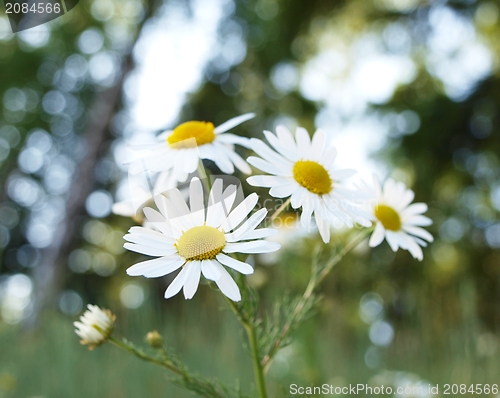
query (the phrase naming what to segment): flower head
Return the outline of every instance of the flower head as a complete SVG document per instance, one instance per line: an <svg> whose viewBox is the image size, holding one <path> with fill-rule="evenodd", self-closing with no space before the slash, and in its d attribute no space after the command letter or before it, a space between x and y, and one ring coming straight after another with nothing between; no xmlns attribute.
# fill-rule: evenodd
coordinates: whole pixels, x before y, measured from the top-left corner
<svg viewBox="0 0 500 398"><path fill-rule="evenodd" d="M247 180L250 185L271 188L269 192L271 196L280 198L291 197L291 206L296 209L302 207L301 223L308 227L313 212L322 238L325 243L329 242L330 236L330 225L338 220L352 228L354 220L365 226L370 226L369 216L356 201L371 197L363 193L348 189L343 184L343 180L355 174L356 170L348 169L335 170L334 163L337 153L336 149L326 144L326 132L317 129L312 139L304 128L297 128L295 138L284 126L277 126L277 136L268 131L263 131L273 150L259 139L251 139L251 147L260 157L250 157L246 160L256 168L273 175L267 176L251 176Z"/></svg>
<svg viewBox="0 0 500 398"><path fill-rule="evenodd" d="M200 159L212 160L223 173L230 174L234 173L234 166L244 173L249 174L251 170L247 163L234 151L234 144L248 147L249 139L225 132L254 117L254 113L249 113L231 119L216 127L211 122L201 121L189 121L181 124L172 130L166 131L158 136L160 143L146 148L146 153L140 158L132 163L129 172L133 174L138 174L146 169L153 172L172 171L177 181L182 182L186 181L188 175L196 170Z"/></svg>
<svg viewBox="0 0 500 398"><path fill-rule="evenodd" d="M170 298L183 289L185 299L191 299L197 290L201 273L206 279L214 281L223 293L233 301L239 301L241 297L238 287L223 265L244 274L253 274L253 268L248 264L230 257L229 253L266 253L278 250L281 245L261 239L278 232L268 228L256 229L268 213L266 209L259 210L243 222L257 204L258 196L254 193L247 197L230 212L236 197L236 187L232 184L223 192L221 178L215 181L209 195L208 206L205 206L203 190L199 179L193 178L190 184L190 206L188 206L177 189L169 190L169 197L162 195L155 196L155 202L160 212L149 208L144 209L145 217L157 231L140 227L132 227L124 238L129 242L124 245L126 249L158 258L138 263L127 269L127 274L133 276L160 277L182 268L165 293L165 298Z"/></svg>
<svg viewBox="0 0 500 398"><path fill-rule="evenodd" d="M372 247L380 245L385 238L393 251L396 251L401 248L409 251L413 257L419 260L423 260L423 253L420 246L427 246L427 242L433 242L433 236L427 231L420 227L431 225L433 221L429 218L422 215L428 208L426 204L422 203L416 203L410 204L414 198L414 192L406 187L402 182L396 182L391 179L386 180L382 188L381 184L377 176L373 175L373 188L364 183L363 190L373 192L376 199L372 202L370 210L374 221L377 224L368 244Z"/></svg>
<svg viewBox="0 0 500 398"><path fill-rule="evenodd" d="M146 340L151 347L159 349L159 348L163 348L164 344L163 338L162 337L159 333L158 331L154 330L149 332L148 332L146 336Z"/></svg>
<svg viewBox="0 0 500 398"><path fill-rule="evenodd" d="M88 345L90 350L106 341L110 336L114 326L115 316L108 310L99 308L98 306L89 304L88 309L80 318L80 322L73 322L76 328L75 332L81 339L80 344Z"/></svg>

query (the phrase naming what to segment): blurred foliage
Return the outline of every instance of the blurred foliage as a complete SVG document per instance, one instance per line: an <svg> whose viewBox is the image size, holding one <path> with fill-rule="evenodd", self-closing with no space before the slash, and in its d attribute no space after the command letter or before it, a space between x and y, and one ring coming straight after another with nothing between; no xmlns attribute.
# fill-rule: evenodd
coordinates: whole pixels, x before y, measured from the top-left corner
<svg viewBox="0 0 500 398"><path fill-rule="evenodd" d="M388 26L402 25L412 33L408 52L416 67L415 77L398 88L390 100L367 104L364 114L379 120L388 134L376 159L388 165L389 175L408 184L416 193L416 200L428 203L435 242L426 249L423 263L418 263L406 252L392 253L386 244L369 251L364 246L340 263L323 285L320 312L297 331L297 340L279 354L269 372L273 396L286 395L281 389L291 383L342 385L393 376L382 369L414 373L430 383L495 383L499 368L498 355L500 323L500 118L500 82L496 65L500 51L499 0L437 2L384 0L304 1L236 0L234 12L220 24L219 35L232 35L232 29L240 29L246 42L246 57L240 64L222 69L216 58L206 64L204 85L188 99L178 120L205 119L218 123L243 112L256 112L258 117L238 129L238 133L263 137L259 132L280 123L299 124L313 131L327 100L306 98L298 86L280 88L274 77L283 64L300 74L311 59L334 42L347 48L362 36L383 38ZM78 166L86 155L86 131L92 106L104 92L119 83L120 70L148 8L137 1L114 2L110 12L89 0L51 24L44 43L27 36L3 34L0 38L0 182L4 188L0 208L0 300L3 319L0 324L0 397L50 396L166 396L187 396L167 383L161 371L108 347L90 353L78 345L70 324L85 303L96 303L113 309L118 315L117 333L140 343L148 331L157 328L193 369L229 382L239 379L245 391L251 383L251 365L242 352L239 326L222 307L220 297L204 285L190 303L178 297L165 302L163 292L170 279L151 280L131 279L123 271L139 257L122 249L122 236L133 221L115 215L93 220L82 207L73 220L69 249L55 264L59 282L51 288L49 310L41 315L38 328L25 332L21 318L30 317L35 305L24 297L5 301L12 275L27 274L32 279L16 279L21 289L33 282L35 291L44 280L36 271L47 250L42 240L62 223L71 190L78 186ZM441 77L432 72L428 58L431 10L445 6L473 24L476 34L492 53L493 70L461 96L453 97ZM309 278L311 254L319 239L313 236L295 244L294 235L285 235L286 248L276 257L256 258L256 274L250 279L261 295L260 310L264 318L278 296L300 294ZM112 157L113 139L122 136L124 107L107 125L105 139L99 150L90 191L113 192L123 173ZM382 308L376 321L390 324L395 334L389 346L375 345L369 338L376 319L363 320L361 304L370 298ZM401 127L401 116L418 115L418 128L410 132ZM99 73L99 61L112 65L110 74ZM338 234L333 243L341 245L345 237ZM269 199L266 190L257 190L263 200Z"/></svg>

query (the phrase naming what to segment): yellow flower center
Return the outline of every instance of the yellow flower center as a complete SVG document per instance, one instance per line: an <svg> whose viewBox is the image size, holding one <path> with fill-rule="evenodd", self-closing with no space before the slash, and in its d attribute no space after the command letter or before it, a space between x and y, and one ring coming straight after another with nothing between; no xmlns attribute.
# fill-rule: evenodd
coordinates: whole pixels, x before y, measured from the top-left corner
<svg viewBox="0 0 500 398"><path fill-rule="evenodd" d="M189 261L194 260L204 260L213 259L222 251L226 244L224 233L213 227L204 225L191 228L182 235L175 244L178 251L179 255Z"/></svg>
<svg viewBox="0 0 500 398"><path fill-rule="evenodd" d="M215 138L214 127L213 123L201 121L190 121L181 124L175 128L172 134L167 138L167 142L176 149L193 147L198 146L212 142ZM196 140L192 140L193 137Z"/></svg>
<svg viewBox="0 0 500 398"><path fill-rule="evenodd" d="M378 205L375 209L374 213L376 218L381 222L385 229L393 231L399 231L401 228L401 220L399 215L393 208L386 205Z"/></svg>
<svg viewBox="0 0 500 398"><path fill-rule="evenodd" d="M318 163L314 161L306 161L300 160L295 163L293 170L294 179L302 186L309 190L311 192L321 195L331 192L332 188L332 181L326 169Z"/></svg>

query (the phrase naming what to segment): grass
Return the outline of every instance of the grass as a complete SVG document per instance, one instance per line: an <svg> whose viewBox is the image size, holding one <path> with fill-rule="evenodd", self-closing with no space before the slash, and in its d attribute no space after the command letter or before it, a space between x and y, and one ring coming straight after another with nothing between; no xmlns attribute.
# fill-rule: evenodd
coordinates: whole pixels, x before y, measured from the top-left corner
<svg viewBox="0 0 500 398"><path fill-rule="evenodd" d="M405 286L383 266L384 261L368 263L360 252L342 263L324 283L322 302L317 314L298 330L293 343L278 354L267 375L270 397L288 396L289 384L307 385L363 383L394 383L403 376L442 387L446 383L473 383L492 384L500 382L500 341L494 325L485 325L478 314L477 298L481 293L466 273L446 284L425 277L425 270L418 266L392 270L404 273ZM39 329L24 331L20 325L0 324L0 398L82 398L193 397L169 382L167 372L106 344L90 352L78 343L72 324L75 319L56 312L46 312L41 319ZM218 293L202 285L193 300L186 301L179 297L166 301L152 293L140 308L127 311L111 299L109 307L117 314L115 338L125 337L137 344L145 346L144 335L155 328L163 335L168 345L174 348L190 369L206 376L219 378L231 387L239 383L243 392L254 393L251 361L245 348L243 331ZM262 307L269 308L275 299L287 291L299 293L307 278L305 249L296 256L283 256L283 267L260 267L267 282L262 291ZM378 292L384 301L384 317L395 329L394 339L388 347L374 347L368 336L369 326L359 318L359 299L368 291ZM370 349L379 355L379 366L367 367L365 353ZM395 305L403 293L412 298Z"/></svg>

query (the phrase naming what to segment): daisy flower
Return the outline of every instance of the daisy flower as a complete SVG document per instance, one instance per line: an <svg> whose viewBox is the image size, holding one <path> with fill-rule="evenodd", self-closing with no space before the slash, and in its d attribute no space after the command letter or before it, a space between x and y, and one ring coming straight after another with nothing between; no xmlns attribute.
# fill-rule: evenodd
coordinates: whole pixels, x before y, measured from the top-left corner
<svg viewBox="0 0 500 398"><path fill-rule="evenodd" d="M256 115L249 113L231 119L215 128L212 122L200 121L189 121L181 124L172 130L166 131L158 136L159 144L143 147L147 151L142 157L131 164L129 172L133 174L138 174L146 169L155 172L172 171L177 181L182 182L186 181L188 175L196 170L200 159L212 160L223 173L230 174L234 173L234 166L244 173L250 174L251 170L247 163L234 151L234 143L247 147L249 139L225 132L252 118Z"/></svg>
<svg viewBox="0 0 500 398"><path fill-rule="evenodd" d="M420 227L432 225L432 220L428 217L421 215L429 209L425 203L416 203L410 204L414 198L414 192L406 187L402 182L396 182L392 179L386 180L382 188L378 177L373 175L373 189L365 183L363 188L366 192L370 190L375 194L375 199L371 205L371 209L372 217L376 224L375 229L369 241L369 246L374 247L380 245L385 238L391 248L394 252L401 248L409 251L413 257L421 261L423 258L423 253L420 246L426 247L428 242L433 242L433 236L427 231Z"/></svg>
<svg viewBox="0 0 500 398"><path fill-rule="evenodd" d="M243 274L253 274L253 268L248 264L230 257L230 253L266 253L278 250L281 245L261 239L278 232L268 228L256 229L268 213L266 209L259 210L243 222L257 204L258 196L254 193L248 196L230 212L236 197L236 185L231 185L222 192L222 178L215 181L209 195L208 206L205 207L203 189L199 179L193 178L190 184L190 198L188 206L177 189L170 190L168 198L162 195L155 195L155 202L160 212L146 207L144 213L147 219L158 231L154 231L143 227L132 227L124 238L129 242L124 245L126 249L158 258L138 263L127 269L127 274L131 276L160 277L182 268L165 293L165 299L176 295L182 288L186 299L191 299L197 290L201 273L207 279L215 282L224 295L234 301L239 301L241 297L238 287L224 266L231 268Z"/></svg>
<svg viewBox="0 0 500 398"><path fill-rule="evenodd" d="M130 189L130 197L122 201L114 203L112 207L112 211L114 214L132 218L137 222L143 224L143 208L154 203L153 200L153 195L166 192L166 191L177 186L177 181L170 172L162 172L157 176L152 192L142 184L138 183L136 184L132 183L131 177L129 177Z"/></svg>
<svg viewBox="0 0 500 398"><path fill-rule="evenodd" d="M89 304L88 309L80 318L80 322L74 322L74 326L76 327L75 333L82 339L80 343L85 345L89 345L90 350L106 341L112 333L115 317L109 310L99 308L98 306Z"/></svg>
<svg viewBox="0 0 500 398"><path fill-rule="evenodd" d="M262 141L258 139L251 139L251 149L261 157L250 157L246 160L252 165L261 170L272 175L251 176L247 180L250 185L271 188L269 192L271 196L279 198L291 197L291 206L295 209L302 207L301 223L306 226L310 225L311 217L313 213L321 236L324 242L328 243L330 239L330 225L339 220L349 227L353 227L353 220L365 226L370 226L369 216L356 201L366 199L370 197L364 193L348 189L343 184L343 180L355 174L356 170L348 169L335 170L334 163L337 153L335 148L327 145L325 131L317 130L312 139L304 128L297 128L295 137L283 126L277 126L277 136L268 131L264 131L266 138L273 148L272 149Z"/></svg>

